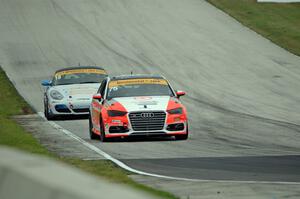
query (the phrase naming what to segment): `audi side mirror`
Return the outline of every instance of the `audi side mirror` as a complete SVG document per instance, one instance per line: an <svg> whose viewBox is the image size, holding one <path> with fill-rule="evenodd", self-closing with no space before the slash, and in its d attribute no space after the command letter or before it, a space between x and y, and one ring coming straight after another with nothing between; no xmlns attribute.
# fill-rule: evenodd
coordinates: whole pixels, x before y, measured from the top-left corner
<svg viewBox="0 0 300 199"><path fill-rule="evenodd" d="M93 94L93 99L99 100L103 99L102 98L101 94L95 94L94 96Z"/></svg>
<svg viewBox="0 0 300 199"><path fill-rule="evenodd" d="M50 86L52 85L52 82L49 80L42 80L41 83L42 86L47 86L45 87Z"/></svg>
<svg viewBox="0 0 300 199"><path fill-rule="evenodd" d="M183 91L176 91L176 94L178 98L185 95L187 93Z"/></svg>

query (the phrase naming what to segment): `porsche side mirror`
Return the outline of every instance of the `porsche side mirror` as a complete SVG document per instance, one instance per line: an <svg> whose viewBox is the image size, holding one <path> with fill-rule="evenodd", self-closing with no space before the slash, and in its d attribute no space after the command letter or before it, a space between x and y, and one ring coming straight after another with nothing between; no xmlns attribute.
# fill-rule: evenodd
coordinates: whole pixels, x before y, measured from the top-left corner
<svg viewBox="0 0 300 199"><path fill-rule="evenodd" d="M187 93L183 91L176 91L176 94L178 98L185 95Z"/></svg>
<svg viewBox="0 0 300 199"><path fill-rule="evenodd" d="M101 94L95 94L94 96L93 94L93 99L99 100L99 102L102 98Z"/></svg>
<svg viewBox="0 0 300 199"><path fill-rule="evenodd" d="M52 84L53 83L49 80L42 80L41 83L42 86L51 86Z"/></svg>

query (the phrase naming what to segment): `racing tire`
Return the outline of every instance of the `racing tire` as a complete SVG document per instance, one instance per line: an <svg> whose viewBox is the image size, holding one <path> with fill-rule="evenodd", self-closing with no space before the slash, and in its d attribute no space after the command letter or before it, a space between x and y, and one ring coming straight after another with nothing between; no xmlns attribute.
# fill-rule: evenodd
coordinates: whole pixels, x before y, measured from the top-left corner
<svg viewBox="0 0 300 199"><path fill-rule="evenodd" d="M177 140L187 140L188 138L188 134L183 134L185 135L176 135L175 138Z"/></svg>
<svg viewBox="0 0 300 199"><path fill-rule="evenodd" d="M177 140L187 140L188 138L189 131L188 130L188 124L187 127L186 134L182 135L176 135L175 138Z"/></svg>
<svg viewBox="0 0 300 199"><path fill-rule="evenodd" d="M53 114L49 113L48 104L44 104L44 114L47 120L54 120L55 118Z"/></svg>
<svg viewBox="0 0 300 199"><path fill-rule="evenodd" d="M90 139L95 140L100 138L99 135L95 134L92 129L93 129L93 125L91 120L91 116L89 114L89 131Z"/></svg>
<svg viewBox="0 0 300 199"><path fill-rule="evenodd" d="M100 138L101 142L105 142L109 139L105 138L105 132L104 125L102 119L100 119L100 131L101 133Z"/></svg>

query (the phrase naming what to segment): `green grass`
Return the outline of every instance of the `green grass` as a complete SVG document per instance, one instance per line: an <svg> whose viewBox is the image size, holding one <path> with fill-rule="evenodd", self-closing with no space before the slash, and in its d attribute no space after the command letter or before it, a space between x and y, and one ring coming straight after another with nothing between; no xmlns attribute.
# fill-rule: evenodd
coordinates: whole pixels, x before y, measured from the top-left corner
<svg viewBox="0 0 300 199"><path fill-rule="evenodd" d="M281 4L271 3L257 3L256 0L206 0L218 8L224 11L242 23L255 31L265 37L282 47L299 56L300 56L300 3Z"/></svg>
<svg viewBox="0 0 300 199"><path fill-rule="evenodd" d="M45 148L28 132L27 132L12 119L11 118L13 115L26 114L34 112L31 109L17 92L10 82L5 74L0 67L0 145L3 145L12 147L32 153L42 155L56 159L95 175L103 177L111 181L128 185L151 194L160 198L175 199L176 197L169 193L151 188L135 182L130 178L128 176L129 173L118 167L112 163L108 161L104 160L88 161L84 161L79 159L72 158L66 158L58 157L54 154L52 154Z"/></svg>
<svg viewBox="0 0 300 199"><path fill-rule="evenodd" d="M31 109L26 103L19 95L14 87L9 82L4 72L0 68L0 145L5 145L18 148L32 153L44 154L45 155L51 155L45 148L41 147L39 143L33 138L31 134L25 132L15 121L11 119L11 116L14 115L29 113L33 113Z"/></svg>

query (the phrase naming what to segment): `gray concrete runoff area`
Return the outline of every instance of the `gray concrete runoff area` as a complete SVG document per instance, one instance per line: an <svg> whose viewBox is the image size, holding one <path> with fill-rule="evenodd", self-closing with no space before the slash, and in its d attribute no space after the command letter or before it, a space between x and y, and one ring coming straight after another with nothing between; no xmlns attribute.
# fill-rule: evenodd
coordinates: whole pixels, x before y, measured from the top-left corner
<svg viewBox="0 0 300 199"><path fill-rule="evenodd" d="M101 198L114 199L139 199L143 198L148 199L156 198L150 196L146 193L135 189L118 184L110 182L107 180L95 177L80 170L69 166L54 160L4 147L0 147L0 198L3 199L97 199Z"/></svg>

